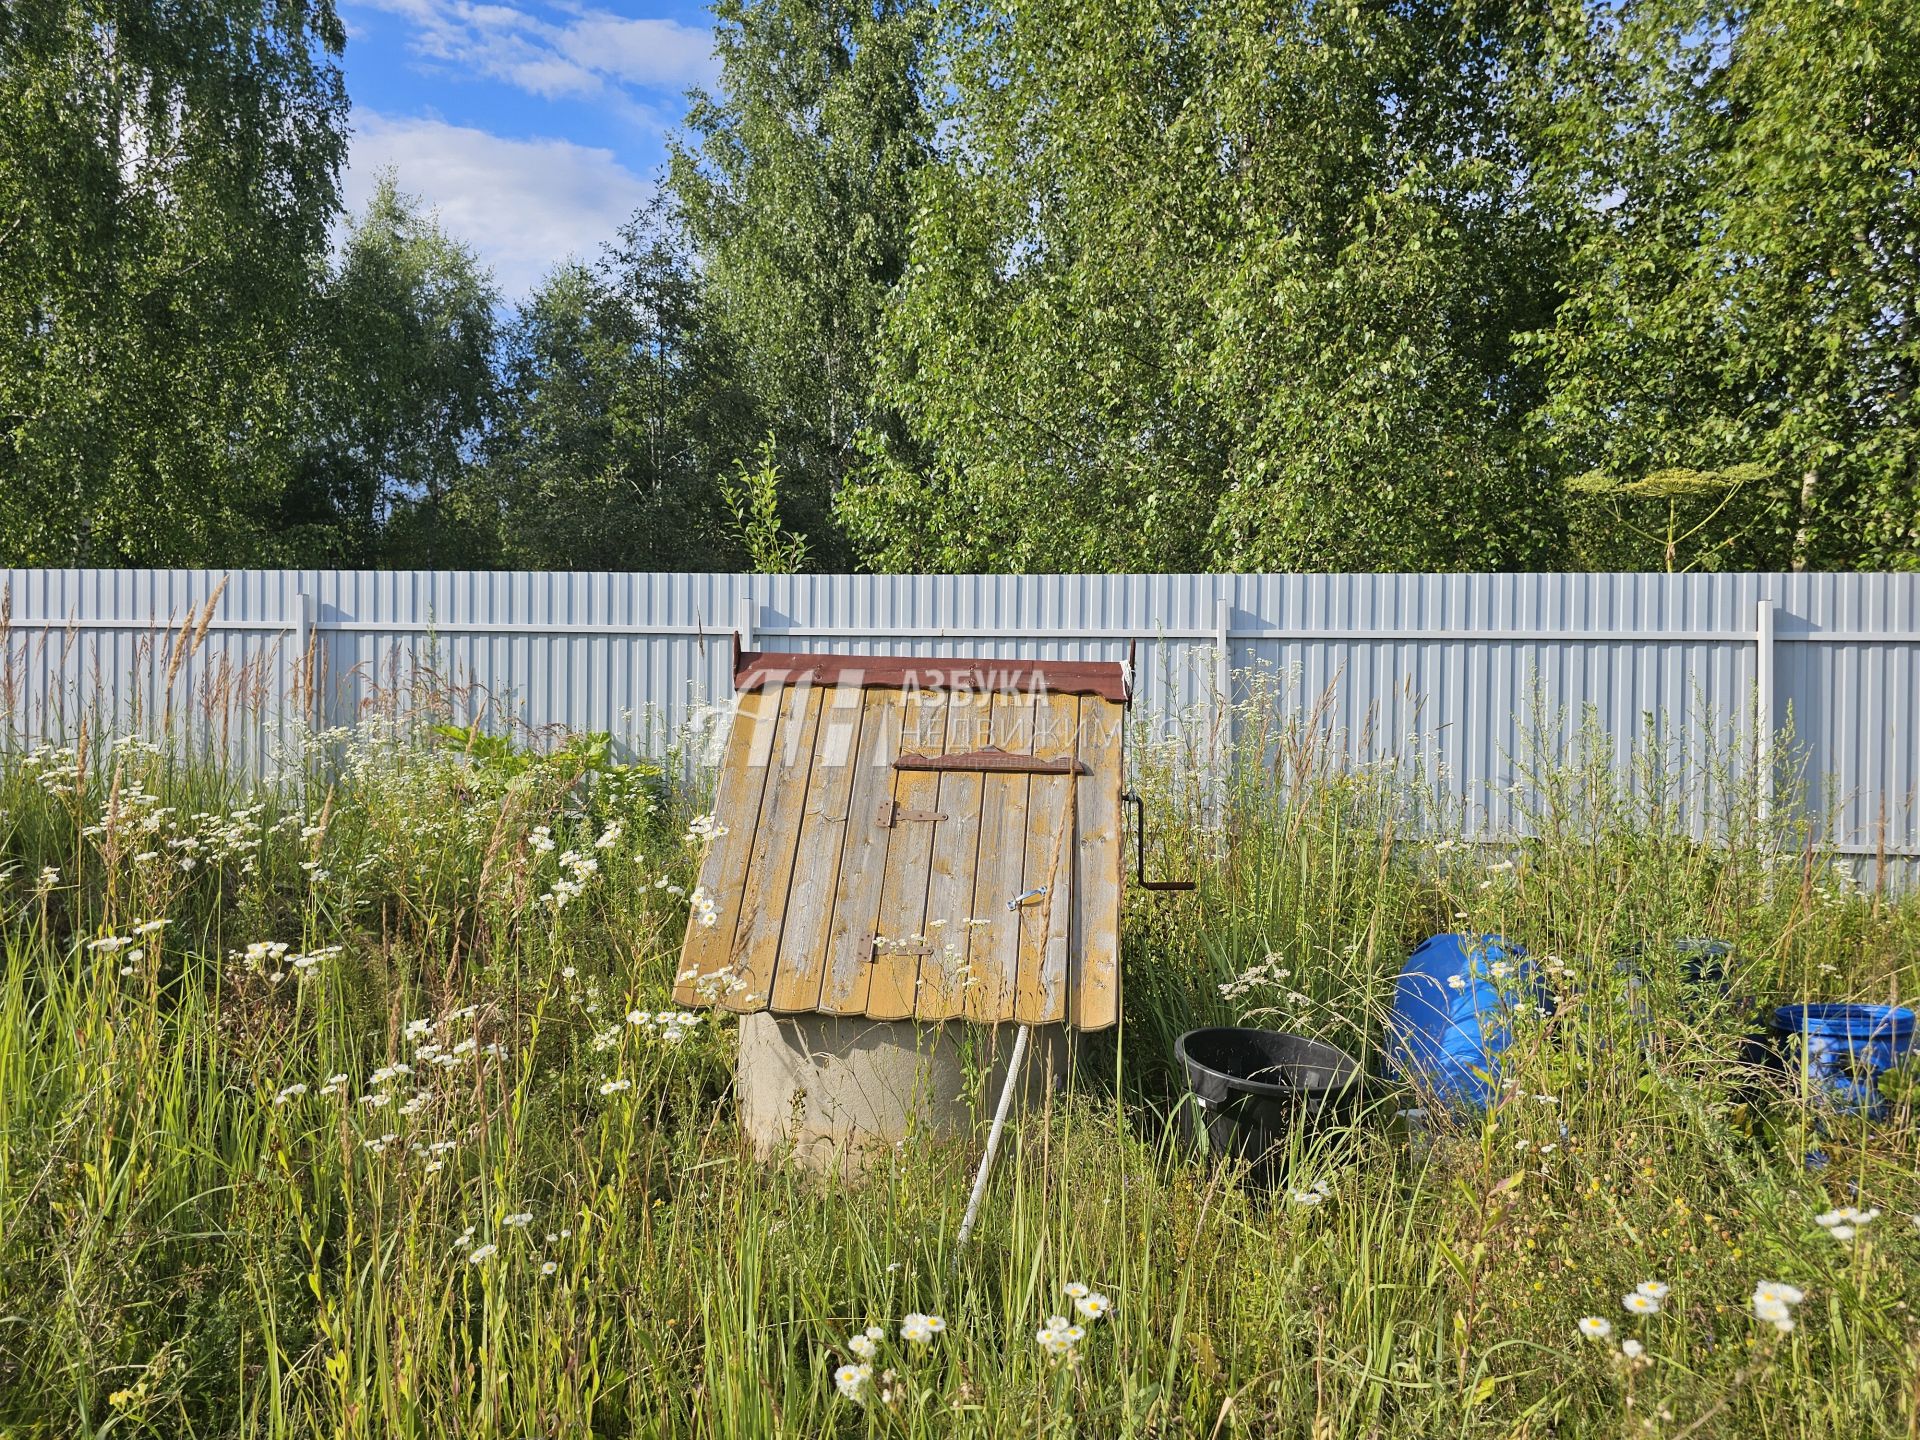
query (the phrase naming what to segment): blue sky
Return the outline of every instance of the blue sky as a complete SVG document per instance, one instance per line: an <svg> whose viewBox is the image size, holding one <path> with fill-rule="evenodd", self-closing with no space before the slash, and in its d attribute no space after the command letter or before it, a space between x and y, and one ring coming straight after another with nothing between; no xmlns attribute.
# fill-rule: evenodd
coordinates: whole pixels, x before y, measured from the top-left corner
<svg viewBox="0 0 1920 1440"><path fill-rule="evenodd" d="M344 63L354 133L343 188L348 208L358 211L381 169L394 168L402 188L436 208L446 229L476 248L510 301L523 296L552 265L568 257L591 258L648 194L665 154L665 137L683 118L686 88L714 78L709 14L692 0L654 0L640 4L469 3L465 0L339 0L349 37Z"/></svg>

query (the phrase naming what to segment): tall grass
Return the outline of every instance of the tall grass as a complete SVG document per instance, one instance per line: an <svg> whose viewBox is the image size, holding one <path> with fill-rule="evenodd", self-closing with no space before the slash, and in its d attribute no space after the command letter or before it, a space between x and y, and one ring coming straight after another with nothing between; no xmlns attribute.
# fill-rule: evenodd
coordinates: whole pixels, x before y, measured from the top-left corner
<svg viewBox="0 0 1920 1440"><path fill-rule="evenodd" d="M1730 1062L1757 1013L1783 998L1911 998L1920 905L1854 887L1784 822L1692 834L1671 786L1711 782L1727 816L1751 816L1732 763L1610 754L1597 739L1514 762L1532 780L1526 834L1472 835L1411 760L1351 767L1311 714L1287 728L1241 727L1242 759L1228 792L1181 791L1149 764L1158 869L1196 874L1192 897L1128 897L1124 1029L1091 1048L1071 1088L1017 1121L968 1252L952 1249L977 1148L915 1138L850 1187L747 1159L733 1118L731 1022L664 1019L697 855L690 797L579 748L528 758L381 721L315 746L299 782L257 795L152 743L10 753L0 763L5 965L0 981L0 1434L172 1436L979 1435L1913 1435L1920 1424L1919 1128L1900 1076L1881 1122L1833 1114L1793 1076L1767 1087ZM1500 1103L1486 1113L1388 1118L1302 1146L1277 1188L1194 1158L1173 1126L1172 1038L1192 1023L1244 1020L1317 1035L1377 1058L1391 979L1410 945L1437 928L1499 933L1529 946L1557 1003L1518 1026ZM1116 1302L1061 1360L1035 1339L1076 1281ZM1704 934L1735 943L1724 987L1690 981L1672 942ZM1754 1319L1748 1297L1762 1279L1805 1291L1790 1334ZM867 1325L886 1330L859 1403L833 1383ZM1883 1212L1843 1244L1815 1218L1842 1203ZM1672 1286L1658 1316L1631 1319L1621 1298L1645 1280ZM898 1336L910 1310L948 1321L924 1348ZM1613 1339L1583 1339L1580 1316L1609 1319Z"/></svg>

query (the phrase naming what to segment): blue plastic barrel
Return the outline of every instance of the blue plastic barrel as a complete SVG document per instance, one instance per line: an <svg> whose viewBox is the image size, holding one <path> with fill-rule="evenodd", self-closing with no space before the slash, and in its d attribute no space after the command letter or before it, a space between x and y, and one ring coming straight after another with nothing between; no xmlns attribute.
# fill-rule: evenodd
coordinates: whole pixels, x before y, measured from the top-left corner
<svg viewBox="0 0 1920 1440"><path fill-rule="evenodd" d="M1776 1011L1776 1025L1791 1039L1798 1036L1807 1076L1827 1087L1836 1103L1844 1110L1878 1115L1884 1106L1877 1088L1878 1076L1894 1066L1912 1046L1917 1018L1911 1009L1877 1005L1816 1003L1781 1006Z"/></svg>
<svg viewBox="0 0 1920 1440"><path fill-rule="evenodd" d="M1393 1012L1388 1024L1389 1058L1400 1075L1425 1086L1440 1100L1485 1107L1496 1097L1500 1055L1511 1042L1512 999L1524 995L1538 1004L1545 999L1525 950L1496 935L1471 936L1451 933L1430 936L1411 953L1397 982Z"/></svg>

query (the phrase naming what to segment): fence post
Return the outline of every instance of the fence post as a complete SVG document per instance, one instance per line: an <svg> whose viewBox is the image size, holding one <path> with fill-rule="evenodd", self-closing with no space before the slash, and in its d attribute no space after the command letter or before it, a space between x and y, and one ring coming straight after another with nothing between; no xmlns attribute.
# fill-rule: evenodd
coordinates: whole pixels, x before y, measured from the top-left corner
<svg viewBox="0 0 1920 1440"><path fill-rule="evenodd" d="M1214 760L1217 817L1224 826L1233 757L1234 728L1232 703L1231 600L1225 595L1216 598L1214 621L1216 654L1214 685L1215 689Z"/></svg>
<svg viewBox="0 0 1920 1440"><path fill-rule="evenodd" d="M301 588L296 591L296 606L294 640L296 698L302 718L319 729L316 713L317 659L310 653L314 635L313 622L313 601L310 594Z"/></svg>
<svg viewBox="0 0 1920 1440"><path fill-rule="evenodd" d="M1757 601L1755 632L1756 646L1756 722L1755 727L1756 817L1763 826L1771 819L1774 796L1774 775L1772 765L1772 753L1775 722L1775 602L1768 597Z"/></svg>
<svg viewBox="0 0 1920 1440"><path fill-rule="evenodd" d="M742 591L739 598L740 603L736 628L740 636L741 648L743 652L755 649L758 612L758 605L749 591Z"/></svg>

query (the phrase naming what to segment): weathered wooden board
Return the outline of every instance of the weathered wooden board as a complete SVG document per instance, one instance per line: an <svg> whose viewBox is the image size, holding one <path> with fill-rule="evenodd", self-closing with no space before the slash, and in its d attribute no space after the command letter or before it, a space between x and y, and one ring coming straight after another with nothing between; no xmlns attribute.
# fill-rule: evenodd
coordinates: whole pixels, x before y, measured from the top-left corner
<svg viewBox="0 0 1920 1440"><path fill-rule="evenodd" d="M1044 1024L1064 1020L1066 1009L1067 945L1073 906L1072 800L1080 782L1078 775L1035 775L1031 776L1026 828L1023 891L1044 889L1045 893L1018 910L1019 934L1014 1018L1024 1024ZM1035 700L1033 754L1049 760L1074 755L1080 698L1047 694Z"/></svg>
<svg viewBox="0 0 1920 1440"><path fill-rule="evenodd" d="M763 690L740 694L728 736L716 790L714 816L725 831L710 842L700 870L699 889L714 902L714 924L703 924L701 906L692 909L674 996L680 1005L709 1002L731 982L721 974L729 964L742 898L742 889L769 770L782 691Z"/></svg>
<svg viewBox="0 0 1920 1440"><path fill-rule="evenodd" d="M729 1009L744 1011L763 1009L769 1000L799 844L806 797L825 692L817 686L787 687L780 712L777 763L770 765L748 864L730 966L745 986L725 993L721 1001Z"/></svg>
<svg viewBox="0 0 1920 1440"><path fill-rule="evenodd" d="M986 923L973 927L969 952L972 984L966 991L965 1016L976 1021L1000 1021L1011 1017L1016 992L1020 915L1007 905L1023 891L1029 788L1035 777L1016 773L990 773L983 776L980 833L971 915ZM992 696L989 743L1002 750L1030 753L1033 735L1034 701L1030 695L1001 693Z"/></svg>
<svg viewBox="0 0 1920 1440"><path fill-rule="evenodd" d="M935 820L895 819L886 827L890 830L879 906L874 918L875 951L865 1014L875 1019L904 1019L913 1016L920 961L919 949L927 944L925 922ZM903 711L903 749L940 753L950 701L945 693L911 692ZM941 776L933 771L894 771L891 798L896 812L936 812ZM879 826L878 807L863 823Z"/></svg>
<svg viewBox="0 0 1920 1440"><path fill-rule="evenodd" d="M821 717L807 792L771 994L771 1009L782 1012L812 1011L820 1001L835 896L842 867L851 796L858 770L864 709L862 691L854 685L834 686Z"/></svg>
<svg viewBox="0 0 1920 1440"><path fill-rule="evenodd" d="M970 973L967 964L976 866L981 832L982 772L951 771L940 773L935 809L945 817L934 825L924 929L931 952L921 958L914 1015L925 1020L944 1020L962 1015ZM987 694L954 692L949 701L944 746L948 755L974 752L985 746L990 735L991 697Z"/></svg>
<svg viewBox="0 0 1920 1440"><path fill-rule="evenodd" d="M1116 1024L1120 1013L1119 925L1125 837L1124 818L1120 797L1124 784L1122 747L1124 711L1120 705L1092 696L1082 697L1075 752L1090 770L1077 784L1073 848L1073 933L1069 941L1068 1023L1091 1031Z"/></svg>
<svg viewBox="0 0 1920 1440"><path fill-rule="evenodd" d="M898 753L906 695L897 690L877 689L865 691L859 744L849 798L847 825L828 933L823 984L818 1009L831 1014L865 1014L869 994L873 956L871 938L875 932L889 839L894 832L872 822L881 804L892 800L892 762Z"/></svg>

